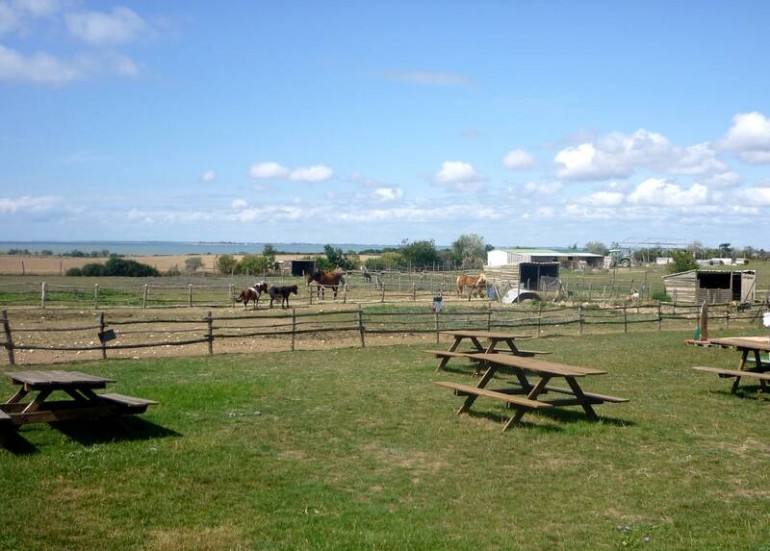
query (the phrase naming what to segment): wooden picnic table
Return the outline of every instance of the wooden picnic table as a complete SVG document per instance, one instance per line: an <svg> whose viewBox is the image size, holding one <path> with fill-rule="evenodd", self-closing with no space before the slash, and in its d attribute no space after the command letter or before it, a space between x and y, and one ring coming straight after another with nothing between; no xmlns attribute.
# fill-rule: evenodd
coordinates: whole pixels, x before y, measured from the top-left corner
<svg viewBox="0 0 770 551"><path fill-rule="evenodd" d="M547 354L548 352L519 349L515 343L515 339L527 339L531 336L497 331L471 330L447 330L439 331L439 335L450 336L453 340L449 350L430 350L424 351L432 354L440 359L436 372L442 370L451 358L466 358L468 354L489 354L503 351L518 356L533 356L537 354ZM471 349L467 351L457 351L463 341L471 343ZM507 346L507 350L499 348L501 344ZM487 341L486 347L480 341Z"/></svg>
<svg viewBox="0 0 770 551"><path fill-rule="evenodd" d="M762 391L767 391L767 382L770 378L768 362L762 360L761 352L770 352L770 336L740 336L708 339L710 343L725 347L734 348L741 353L738 369L734 370L703 366L694 366L695 370L715 373L722 377L734 378L731 392L736 393L742 378L753 378L759 380ZM753 367L748 365L753 358Z"/></svg>
<svg viewBox="0 0 770 551"><path fill-rule="evenodd" d="M43 371L32 370L7 374L12 383L21 387L6 402L0 405L0 424L18 427L28 423L61 421L75 419L90 419L119 416L129 414L143 413L149 405L158 403L155 401L112 393L95 394L95 390L105 388L108 383L114 383L112 379L87 374L75 371L53 370ZM60 399L64 394L70 399ZM24 401L28 397L33 399Z"/></svg>
<svg viewBox="0 0 770 551"><path fill-rule="evenodd" d="M468 410L479 396L487 397L504 401L508 406L516 410L504 426L503 431L519 422L526 412L534 410L580 405L590 420L598 418L592 406L608 402L627 402L627 399L584 391L577 380L587 376L606 374L608 372L598 369L581 367L541 360L537 358L513 355L480 353L467 355L471 360L482 363L485 369L481 377L475 386L466 385L445 381L433 381L437 385L453 389L457 395L465 396L465 401L457 411L458 415ZM486 388L499 371L512 372L518 384L512 387L494 389ZM548 386L553 378L564 380L569 388ZM544 399L543 395L550 392L566 396L561 398Z"/></svg>

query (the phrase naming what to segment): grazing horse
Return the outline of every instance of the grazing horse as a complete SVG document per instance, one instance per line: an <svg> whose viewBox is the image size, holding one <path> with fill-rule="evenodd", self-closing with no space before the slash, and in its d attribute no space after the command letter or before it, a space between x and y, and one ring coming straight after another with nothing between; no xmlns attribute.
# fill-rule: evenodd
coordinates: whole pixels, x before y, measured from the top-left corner
<svg viewBox="0 0 770 551"><path fill-rule="evenodd" d="M244 308L247 308L248 302L253 300L253 309L258 309L258 304L261 294L268 291L268 283L261 281L250 287L244 288L236 299L236 302L244 302Z"/></svg>
<svg viewBox="0 0 770 551"><path fill-rule="evenodd" d="M293 285L289 286L279 286L281 287L272 286L267 290L270 297L270 308L272 308L274 299L275 300L281 299L281 307L284 308L284 303L286 308L289 308L289 297L292 293L296 295L298 294L298 289L297 285Z"/></svg>
<svg viewBox="0 0 770 551"><path fill-rule="evenodd" d="M482 296L481 293L482 288L486 290L487 280L485 275L483 273L477 276L473 276L459 275L456 281L457 289L457 296L462 296L465 287L470 287L469 299L473 294L474 290L478 292L479 296Z"/></svg>
<svg viewBox="0 0 770 551"><path fill-rule="evenodd" d="M320 296L322 288L331 287L333 291L333 297L336 301L338 287L345 284L344 274L340 272L327 272L320 270L315 270L315 271L306 275L307 286L310 286L315 281L318 287L317 292L317 296Z"/></svg>

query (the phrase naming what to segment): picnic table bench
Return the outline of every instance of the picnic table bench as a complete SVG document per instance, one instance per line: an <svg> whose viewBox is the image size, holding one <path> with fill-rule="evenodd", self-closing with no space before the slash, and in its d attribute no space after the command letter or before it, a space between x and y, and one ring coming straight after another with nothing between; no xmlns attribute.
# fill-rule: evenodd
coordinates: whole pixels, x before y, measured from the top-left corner
<svg viewBox="0 0 770 551"><path fill-rule="evenodd" d="M770 339L765 336L758 337L754 336L746 336L742 337L730 337L711 339L710 342L724 347L735 348L740 354L738 369L728 369L705 366L693 366L694 370L705 372L715 373L722 378L734 378L731 390L733 394L737 392L741 379L750 378L758 380L762 391L768 391L767 383L770 379L770 364L761 357L761 352L770 352Z"/></svg>
<svg viewBox="0 0 770 551"><path fill-rule="evenodd" d="M465 400L456 413L460 414L468 410L479 396L506 402L506 407L516 410L505 424L503 430L519 422L525 413L536 410L577 405L581 406L589 419L597 419L593 406L607 402L615 403L628 402L626 398L582 391L578 378L595 375L606 374L606 371L541 360L536 358L494 353L475 353L467 355L469 359L482 364L485 370L477 385L473 386L446 381L433 381L436 385L451 389L459 396L464 396ZM512 372L516 379L517 386L505 388L487 388L487 384L501 371ZM555 378L563 378L569 388L549 386L550 381ZM546 399L542 396L550 392L567 395L568 397ZM535 377L536 381L530 381L528 377Z"/></svg>
<svg viewBox="0 0 770 551"><path fill-rule="evenodd" d="M0 404L0 425L17 427L28 423L51 422L78 419L93 419L143 413L149 405L157 404L156 401L113 393L97 394L93 390L105 388L108 383L115 382L111 379L73 371L54 370L46 371L29 370L29 371L7 373L13 383L21 387L4 403ZM53 396L66 394L70 399L49 399ZM29 395L35 396L31 401L23 401Z"/></svg>

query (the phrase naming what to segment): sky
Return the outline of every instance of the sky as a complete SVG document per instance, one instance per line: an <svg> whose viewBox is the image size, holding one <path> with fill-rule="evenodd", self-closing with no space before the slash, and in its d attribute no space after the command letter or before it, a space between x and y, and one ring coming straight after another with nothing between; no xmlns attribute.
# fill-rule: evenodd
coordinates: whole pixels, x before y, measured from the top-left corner
<svg viewBox="0 0 770 551"><path fill-rule="evenodd" d="M464 234L477 234L492 246L583 246L587 243L693 243L770 249L770 69L770 1L568 0L212 1L0 0L0 241L221 241L275 243L352 243L390 245L426 240L445 247Z"/></svg>

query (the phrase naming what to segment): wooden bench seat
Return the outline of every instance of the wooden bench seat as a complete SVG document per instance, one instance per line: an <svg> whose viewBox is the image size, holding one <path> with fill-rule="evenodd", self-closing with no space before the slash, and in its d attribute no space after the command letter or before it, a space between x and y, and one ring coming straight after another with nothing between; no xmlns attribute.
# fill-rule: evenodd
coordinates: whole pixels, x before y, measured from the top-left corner
<svg viewBox="0 0 770 551"><path fill-rule="evenodd" d="M473 354L477 354L481 352L471 351L464 352L460 351L454 351L430 350L424 350L424 352L434 355L436 357L443 357L447 358L458 357L470 358Z"/></svg>
<svg viewBox="0 0 770 551"><path fill-rule="evenodd" d="M746 370L742 370L719 368L704 366L694 366L693 370L708 372L717 374L721 377L738 377L742 378L745 377L754 378L762 380L770 380L770 373Z"/></svg>
<svg viewBox="0 0 770 551"><path fill-rule="evenodd" d="M583 395L588 398L597 403L602 403L606 402L613 403L622 403L629 402L629 399L590 392L583 392ZM546 386L544 390L546 392L551 392L567 394L574 396L574 392L570 389L561 388Z"/></svg>
<svg viewBox="0 0 770 551"><path fill-rule="evenodd" d="M4 411L0 409L0 426L7 424L12 424L12 419L10 415Z"/></svg>
<svg viewBox="0 0 770 551"><path fill-rule="evenodd" d="M114 393L106 393L104 394L98 394L100 399L108 403L119 407L126 410L130 413L143 413L149 405L158 405L157 401L135 397Z"/></svg>
<svg viewBox="0 0 770 551"><path fill-rule="evenodd" d="M434 381L434 384L448 388L453 389L457 395L477 395L500 400L508 403L516 407L530 409L535 409L548 408L552 407L550 404L528 399L519 395L510 394L492 390L446 381Z"/></svg>

